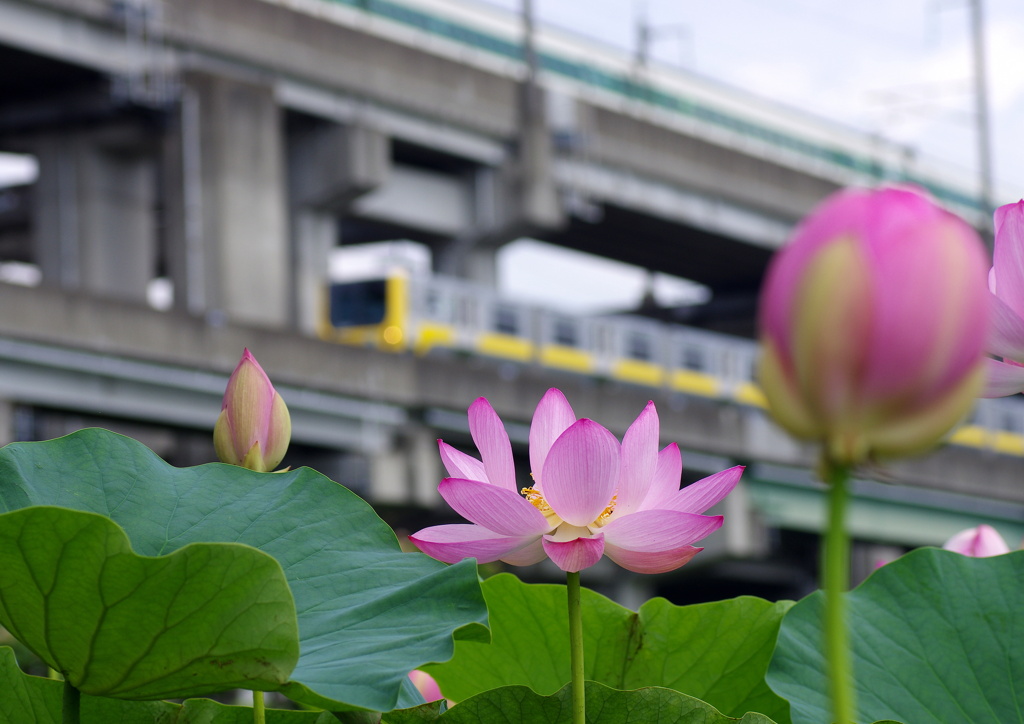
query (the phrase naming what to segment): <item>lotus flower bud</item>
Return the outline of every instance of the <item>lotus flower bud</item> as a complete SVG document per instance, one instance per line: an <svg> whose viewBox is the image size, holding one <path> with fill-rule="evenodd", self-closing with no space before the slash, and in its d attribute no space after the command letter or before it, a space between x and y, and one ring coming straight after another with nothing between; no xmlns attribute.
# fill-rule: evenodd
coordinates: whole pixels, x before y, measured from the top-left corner
<svg viewBox="0 0 1024 724"><path fill-rule="evenodd" d="M419 670L414 670L409 674L409 678L415 687L427 702L433 702L444 698L436 681L431 675Z"/></svg>
<svg viewBox="0 0 1024 724"><path fill-rule="evenodd" d="M990 526L983 524L976 527L961 531L952 537L943 545L944 549L956 552L972 557L987 557L1005 554L1010 551L1009 546L998 532Z"/></svg>
<svg viewBox="0 0 1024 724"><path fill-rule="evenodd" d="M843 190L828 198L798 226L790 242L771 263L761 295L760 327L763 352L760 369L761 383L774 419L795 436L823 443L826 456L835 463L852 464L873 456L898 456L923 451L934 444L967 413L984 383L983 353L990 319L984 251L977 234L964 222L913 190L890 188L878 190Z"/></svg>
<svg viewBox="0 0 1024 724"><path fill-rule="evenodd" d="M291 432L290 418L286 405L271 383L267 375L249 351L245 349L241 360L229 379L223 401L222 410L214 429L214 446L221 461L261 472L271 471L279 464L288 448Z"/></svg>

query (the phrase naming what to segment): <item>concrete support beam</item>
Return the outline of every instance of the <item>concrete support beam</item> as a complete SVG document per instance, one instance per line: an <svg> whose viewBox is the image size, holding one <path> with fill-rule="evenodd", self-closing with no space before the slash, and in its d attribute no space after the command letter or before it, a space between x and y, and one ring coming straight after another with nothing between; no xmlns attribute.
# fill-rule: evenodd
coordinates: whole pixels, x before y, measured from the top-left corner
<svg viewBox="0 0 1024 724"><path fill-rule="evenodd" d="M552 171L554 149L547 119L546 105L541 89L527 85L522 90L523 94L516 178L519 224L544 228L558 227L565 223L564 213Z"/></svg>
<svg viewBox="0 0 1024 724"><path fill-rule="evenodd" d="M475 168L465 184L465 197L467 201L467 218L447 242L436 245L434 252L434 269L441 274L463 278L493 289L497 283L497 252L502 245L524 236L537 235L539 230L556 228L561 223L560 208L556 209L557 195L553 187L547 188L549 183L525 177L523 163L514 159L498 170L484 165ZM545 188L536 187L537 182Z"/></svg>
<svg viewBox="0 0 1024 724"><path fill-rule="evenodd" d="M473 227L474 210L471 186L463 176L410 166L396 164L391 170L386 184L353 203L353 213L362 218L408 227L426 234L445 236L456 236Z"/></svg>
<svg viewBox="0 0 1024 724"><path fill-rule="evenodd" d="M501 245L525 236L537 236L560 229L568 222L556 176L554 172L554 151L543 90L527 83L520 90L518 114L520 119L515 140L516 153L501 168L480 167L475 171L470 191L472 221L436 252L435 268L442 273L458 276L492 287L497 283L496 252Z"/></svg>
<svg viewBox="0 0 1024 724"><path fill-rule="evenodd" d="M145 302L147 285L156 273L156 191L155 140L131 125L36 136L25 143L39 161L39 178L33 190L33 237L35 259L42 269L45 285L128 301Z"/></svg>
<svg viewBox="0 0 1024 724"><path fill-rule="evenodd" d="M288 139L288 159L289 199L293 205L310 207L337 213L344 211L352 200L378 188L387 181L391 168L389 138L378 130L358 125L343 125L327 121L308 119L290 124Z"/></svg>
<svg viewBox="0 0 1024 724"><path fill-rule="evenodd" d="M357 198L376 189L387 180L391 168L389 140L383 133L361 126L345 126L327 121L304 119L290 124L288 136L288 186L293 280L291 312L293 325L306 334L314 335L324 311L329 256L338 239L338 216Z"/></svg>
<svg viewBox="0 0 1024 724"><path fill-rule="evenodd" d="M170 216L183 219L170 233L169 264L177 306L193 314L264 326L285 326L288 321L290 279L286 207L284 141L281 114L271 87L210 74L194 72L185 75L178 135L169 145L169 194Z"/></svg>

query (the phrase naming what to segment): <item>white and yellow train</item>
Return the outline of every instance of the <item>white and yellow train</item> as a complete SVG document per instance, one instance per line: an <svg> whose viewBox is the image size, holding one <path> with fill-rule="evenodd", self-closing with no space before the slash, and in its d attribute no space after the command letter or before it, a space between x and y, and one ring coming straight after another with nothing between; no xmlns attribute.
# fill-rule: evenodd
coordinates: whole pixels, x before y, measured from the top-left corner
<svg viewBox="0 0 1024 724"><path fill-rule="evenodd" d="M345 344L372 347L385 351L421 355L446 350L490 357L755 407L764 407L764 398L755 381L758 344L749 340L635 316L578 316L504 299L489 290L462 280L395 274L384 277L330 285L319 332L322 339ZM968 422L954 432L948 442L1024 458L1024 401L1012 399L980 400Z"/></svg>

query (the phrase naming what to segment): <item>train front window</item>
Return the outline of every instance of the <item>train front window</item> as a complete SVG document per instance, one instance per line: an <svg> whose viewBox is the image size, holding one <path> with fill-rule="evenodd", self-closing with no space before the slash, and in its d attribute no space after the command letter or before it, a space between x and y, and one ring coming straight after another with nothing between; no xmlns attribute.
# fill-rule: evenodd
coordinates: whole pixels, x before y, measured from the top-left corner
<svg viewBox="0 0 1024 724"><path fill-rule="evenodd" d="M381 324L386 316L386 279L332 284L329 291L330 311L330 319L332 326L339 328Z"/></svg>

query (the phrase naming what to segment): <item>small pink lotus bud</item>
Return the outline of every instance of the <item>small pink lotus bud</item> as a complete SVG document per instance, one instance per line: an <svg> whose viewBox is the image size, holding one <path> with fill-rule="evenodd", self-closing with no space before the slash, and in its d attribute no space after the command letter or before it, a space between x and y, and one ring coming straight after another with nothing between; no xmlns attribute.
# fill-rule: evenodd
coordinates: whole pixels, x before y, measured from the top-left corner
<svg viewBox="0 0 1024 724"><path fill-rule="evenodd" d="M943 545L944 549L956 552L972 557L987 557L1005 554L1010 551L1009 546L998 532L990 526L984 524L962 531L953 536Z"/></svg>
<svg viewBox="0 0 1024 724"><path fill-rule="evenodd" d="M221 461L261 472L268 472L278 465L286 452L290 441L291 423L286 405L271 383L267 375L249 351L245 349L241 360L229 379L223 401L222 410L214 429L214 446Z"/></svg>
<svg viewBox="0 0 1024 724"><path fill-rule="evenodd" d="M799 225L789 244L772 260L761 295L760 324L763 353L759 377L774 418L794 436L822 442L827 456L836 463L852 464L871 456L897 456L923 451L934 444L968 412L984 381L983 353L990 322L985 256L978 236L967 224L913 190L891 188L878 190L847 189L829 197Z"/></svg>
<svg viewBox="0 0 1024 724"><path fill-rule="evenodd" d="M432 676L418 669L410 672L409 677L415 687L427 702L433 702L444 698L436 681Z"/></svg>

